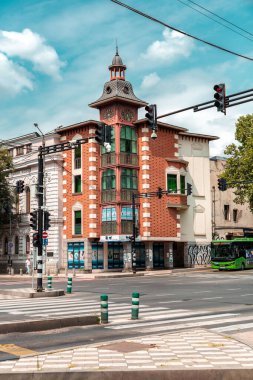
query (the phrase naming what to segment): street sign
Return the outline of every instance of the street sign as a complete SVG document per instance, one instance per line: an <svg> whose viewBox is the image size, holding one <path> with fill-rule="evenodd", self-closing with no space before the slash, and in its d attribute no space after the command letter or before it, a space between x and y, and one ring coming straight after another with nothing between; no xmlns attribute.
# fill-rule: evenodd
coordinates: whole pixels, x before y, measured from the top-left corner
<svg viewBox="0 0 253 380"><path fill-rule="evenodd" d="M48 233L45 231L43 231L42 236L43 240L44 239L48 238Z"/></svg>
<svg viewBox="0 0 253 380"><path fill-rule="evenodd" d="M43 239L43 245L46 246L48 245L48 239L46 238L47 239Z"/></svg>

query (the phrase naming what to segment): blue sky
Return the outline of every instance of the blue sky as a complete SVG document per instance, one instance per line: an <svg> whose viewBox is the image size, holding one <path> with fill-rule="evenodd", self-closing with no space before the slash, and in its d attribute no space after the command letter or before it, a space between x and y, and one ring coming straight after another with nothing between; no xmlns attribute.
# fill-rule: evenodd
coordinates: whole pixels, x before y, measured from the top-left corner
<svg viewBox="0 0 253 380"><path fill-rule="evenodd" d="M119 52L124 62L127 66L126 77L133 85L136 96L148 102L157 104L158 115L213 99L213 84L225 82L229 94L252 88L253 62L228 54L176 33L129 11L108 0L0 0L0 139L7 139L34 131L33 123L37 122L44 133L61 125L67 125L89 119L98 119L98 112L88 107L88 103L94 101L101 95L104 83L110 78L108 68L115 53L115 41L118 40ZM231 31L207 18L185 5L190 5L201 10L186 0L182 0L184 4L176 0L126 0L125 2L181 30L244 55L253 57L253 36L227 25L251 40ZM187 128L192 132L215 135L221 137L219 141L211 143L211 155L217 154L221 155L225 146L234 140L235 121L241 115L253 112L253 102L229 108L226 117L215 109L194 113L190 111L162 120ZM253 0L232 0L210 1L196 0L196 2L253 34Z"/></svg>

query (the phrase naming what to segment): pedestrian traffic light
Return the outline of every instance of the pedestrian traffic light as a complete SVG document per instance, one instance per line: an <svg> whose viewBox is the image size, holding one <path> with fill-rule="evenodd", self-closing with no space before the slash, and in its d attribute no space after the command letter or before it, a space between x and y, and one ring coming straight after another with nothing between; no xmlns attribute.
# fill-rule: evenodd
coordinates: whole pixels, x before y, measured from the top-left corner
<svg viewBox="0 0 253 380"><path fill-rule="evenodd" d="M97 141L99 145L103 145L105 141L105 124L101 122L98 122L96 126L95 136L95 140Z"/></svg>
<svg viewBox="0 0 253 380"><path fill-rule="evenodd" d="M50 215L51 215L48 211L44 211L44 231L46 231L51 227L50 223L51 219L50 221Z"/></svg>
<svg viewBox="0 0 253 380"><path fill-rule="evenodd" d="M157 113L157 106L155 105L156 104L146 105L145 110L148 112L145 115L145 116L148 120L148 124L149 128L153 131L156 131L157 129L157 119L156 121Z"/></svg>
<svg viewBox="0 0 253 380"><path fill-rule="evenodd" d="M161 187L158 187L157 193L157 197L160 199L161 199L163 195L162 191L163 191Z"/></svg>
<svg viewBox="0 0 253 380"><path fill-rule="evenodd" d="M191 195L192 193L192 184L188 183L187 184L187 195Z"/></svg>
<svg viewBox="0 0 253 380"><path fill-rule="evenodd" d="M31 215L30 222L31 222L30 224L30 228L31 226L32 230L36 231L38 226L38 215L37 210L35 210L29 214Z"/></svg>
<svg viewBox="0 0 253 380"><path fill-rule="evenodd" d="M39 247L40 243L39 235L37 232L33 234L33 246L35 247Z"/></svg>
<svg viewBox="0 0 253 380"><path fill-rule="evenodd" d="M18 180L16 183L16 190L17 194L23 193L24 191L24 181L22 180Z"/></svg>
<svg viewBox="0 0 253 380"><path fill-rule="evenodd" d="M218 178L218 189L221 191L226 191L227 189L227 182L225 178Z"/></svg>
<svg viewBox="0 0 253 380"><path fill-rule="evenodd" d="M222 84L216 85L212 88L215 90L214 97L216 99L214 103L217 108L217 111L224 112L222 113L226 114L226 110L225 93L225 85L224 83Z"/></svg>

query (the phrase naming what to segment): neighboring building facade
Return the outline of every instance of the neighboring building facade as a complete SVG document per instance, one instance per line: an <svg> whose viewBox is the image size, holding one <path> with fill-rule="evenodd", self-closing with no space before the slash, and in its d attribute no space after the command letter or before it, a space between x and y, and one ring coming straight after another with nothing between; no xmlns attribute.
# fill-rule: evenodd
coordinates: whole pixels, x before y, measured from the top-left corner
<svg viewBox="0 0 253 380"><path fill-rule="evenodd" d="M190 266L196 263L196 250L207 255L211 236L211 209L209 153L209 142L217 137L189 133L186 129L164 123L158 122L158 138L153 141L150 137L151 133L147 126L146 119L138 120L138 109L148 103L137 98L133 91L131 83L125 80L126 67L117 52L110 67L110 80L105 83L102 96L89 106L99 109L101 121L113 126L113 140L111 153L106 153L94 139L97 122L92 120L56 129L62 142L85 138L89 138L89 142L74 150L63 152L63 212L64 266L83 268L89 272L93 269L114 270L131 270L131 246L128 236L132 234L132 192L155 192L159 186L171 192L168 196L138 199L136 217L138 221L140 233L136 243L137 268L146 269ZM187 196L186 191L187 183L192 184L193 194Z"/></svg>
<svg viewBox="0 0 253 380"><path fill-rule="evenodd" d="M6 273L8 267L12 266L14 273L18 273L20 269L25 270L25 263L27 258L33 259L34 255L34 251L32 243L32 236L33 232L30 226L30 213L37 208L37 196L36 198L38 175L38 148L42 143L42 138L36 132L5 141L5 145L13 157L14 171L10 177L10 185L15 187L18 180L24 180L24 193L17 195L17 202L12 209L12 214L9 214L5 225L1 228L0 241L0 273ZM55 272L59 264L62 260L61 256L62 252L62 230L63 226L62 213L62 153L47 156L45 160L45 202L47 209L51 215L51 226L49 232L48 245L43 254L44 268L50 269ZM56 134L47 134L45 137L45 145L52 145L59 142L59 136Z"/></svg>
<svg viewBox="0 0 253 380"><path fill-rule="evenodd" d="M214 239L220 238L225 239L234 236L243 236L244 229L252 229L253 234L253 215L249 208L248 204L238 204L234 203L235 196L232 188L228 188L225 192L218 189L218 179L225 169L226 161L225 157L217 157L217 156L210 159L211 178L212 200L212 234Z"/></svg>

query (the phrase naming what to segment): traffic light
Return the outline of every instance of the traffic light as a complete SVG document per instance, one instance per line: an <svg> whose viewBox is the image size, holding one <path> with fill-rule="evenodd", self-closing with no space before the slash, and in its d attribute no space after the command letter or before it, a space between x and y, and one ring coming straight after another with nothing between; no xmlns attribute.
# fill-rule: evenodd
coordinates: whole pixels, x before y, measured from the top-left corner
<svg viewBox="0 0 253 380"><path fill-rule="evenodd" d="M44 231L46 231L51 227L50 223L51 219L50 221L50 215L51 215L48 211L44 211Z"/></svg>
<svg viewBox="0 0 253 380"><path fill-rule="evenodd" d="M95 135L95 140L97 141L99 145L103 145L105 141L105 124L101 122L99 122L98 124L97 122L95 134L96 136Z"/></svg>
<svg viewBox="0 0 253 380"><path fill-rule="evenodd" d="M135 226L135 230L134 228L135 234L135 238L138 237L140 232L139 231L139 226Z"/></svg>
<svg viewBox="0 0 253 380"><path fill-rule="evenodd" d="M221 191L226 191L227 189L227 182L225 178L218 178L218 189Z"/></svg>
<svg viewBox="0 0 253 380"><path fill-rule="evenodd" d="M33 236L33 246L35 247L39 247L40 243L39 234L38 233L34 233Z"/></svg>
<svg viewBox="0 0 253 380"><path fill-rule="evenodd" d="M111 145L112 141L112 128L111 126L106 124L105 127L105 139L104 143L107 143Z"/></svg>
<svg viewBox="0 0 253 380"><path fill-rule="evenodd" d="M158 187L157 193L157 197L160 199L161 199L163 194L162 191L163 191L161 187Z"/></svg>
<svg viewBox="0 0 253 380"><path fill-rule="evenodd" d="M155 105L156 104L146 105L145 110L148 112L145 115L145 116L148 120L148 125L151 130L156 131L157 129L157 119L156 121L157 113L157 106Z"/></svg>
<svg viewBox="0 0 253 380"><path fill-rule="evenodd" d="M216 99L214 104L217 108L217 111L220 111L226 114L226 110L225 93L225 84L218 84L220 85L216 85L212 88L215 90L214 98Z"/></svg>
<svg viewBox="0 0 253 380"><path fill-rule="evenodd" d="M31 226L32 230L36 231L38 226L38 215L37 210L34 211L29 214L31 215L30 222L31 222L30 224L30 228Z"/></svg>
<svg viewBox="0 0 253 380"><path fill-rule="evenodd" d="M192 184L188 183L187 184L187 195L191 195L192 193Z"/></svg>
<svg viewBox="0 0 253 380"><path fill-rule="evenodd" d="M16 183L16 190L17 194L23 193L24 191L24 181L22 180L18 180Z"/></svg>

